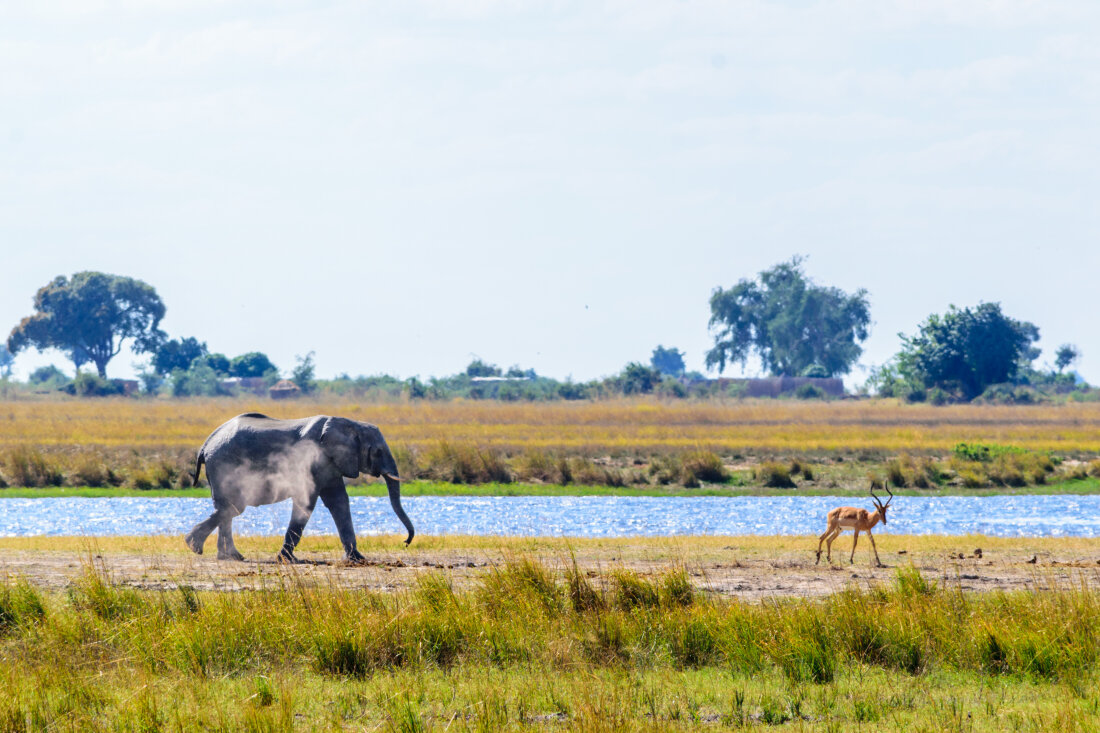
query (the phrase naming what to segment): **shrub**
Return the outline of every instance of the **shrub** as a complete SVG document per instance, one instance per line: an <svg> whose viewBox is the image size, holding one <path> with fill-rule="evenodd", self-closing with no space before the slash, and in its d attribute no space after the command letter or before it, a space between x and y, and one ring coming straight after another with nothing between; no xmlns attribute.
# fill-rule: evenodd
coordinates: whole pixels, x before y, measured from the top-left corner
<svg viewBox="0 0 1100 733"><path fill-rule="evenodd" d="M964 470L959 472L959 477L963 486L970 488L980 488L986 486L988 482L987 478L982 474L973 470Z"/></svg>
<svg viewBox="0 0 1100 733"><path fill-rule="evenodd" d="M885 466L887 480L897 487L907 487L910 483L906 473L907 468L912 469L912 460L907 456L890 459Z"/></svg>
<svg viewBox="0 0 1100 733"><path fill-rule="evenodd" d="M791 477L789 467L781 463L773 461L769 461L761 464L754 469L754 478L766 487L779 488L795 488L796 486Z"/></svg>
<svg viewBox="0 0 1100 733"><path fill-rule="evenodd" d="M538 481L562 484L567 483L563 478L563 474L561 470L562 462L554 456L543 451L530 450L515 461L515 472L518 479L529 481Z"/></svg>
<svg viewBox="0 0 1100 733"><path fill-rule="evenodd" d="M795 389L794 394L796 398L806 400L815 399L822 400L827 398L827 393L819 387L815 385L806 383Z"/></svg>
<svg viewBox="0 0 1100 733"><path fill-rule="evenodd" d="M677 568L662 575L659 580L659 597L661 604L667 607L684 607L692 605L694 601L694 592L685 568Z"/></svg>
<svg viewBox="0 0 1100 733"><path fill-rule="evenodd" d="M117 485L119 479L104 462L102 457L91 452L86 451L81 453L74 459L69 471L68 481L70 485L75 486L100 487L110 485Z"/></svg>
<svg viewBox="0 0 1100 733"><path fill-rule="evenodd" d="M660 593L656 584L641 577L635 572L624 569L618 569L612 573L612 581L615 603L621 609L628 610L639 607L648 608L659 606Z"/></svg>
<svg viewBox="0 0 1100 733"><path fill-rule="evenodd" d="M56 462L35 448L27 446L14 446L7 450L3 458L4 473L12 485L26 487L60 486L63 482L62 472Z"/></svg>
<svg viewBox="0 0 1100 733"><path fill-rule="evenodd" d="M580 613L588 611L605 609L606 605L603 596L594 589L586 574L580 570L574 561L573 565L567 572L568 595L571 607L576 612Z"/></svg>
<svg viewBox="0 0 1100 733"><path fill-rule="evenodd" d="M512 475L502 456L496 451L469 445L456 445L442 440L424 455L427 476L435 480L461 484L486 483L490 482L507 483L512 482Z"/></svg>
<svg viewBox="0 0 1100 733"><path fill-rule="evenodd" d="M705 481L715 483L724 483L728 481L730 476L719 457L711 451L700 450L688 452L681 457L682 471L682 478L686 484L688 480Z"/></svg>
<svg viewBox="0 0 1100 733"><path fill-rule="evenodd" d="M647 472L652 480L659 485L665 485L679 482L683 469L679 456L672 455L655 457L650 463L648 467Z"/></svg>
<svg viewBox="0 0 1100 733"><path fill-rule="evenodd" d="M1100 459L1091 461L1089 464L1088 471L1091 476L1100 478Z"/></svg>
<svg viewBox="0 0 1100 733"><path fill-rule="evenodd" d="M12 630L25 626L37 624L45 617L46 612L42 599L34 588L23 579L15 583L7 582L0 586L0 636Z"/></svg>
<svg viewBox="0 0 1100 733"><path fill-rule="evenodd" d="M78 396L87 397L120 395L124 393L124 388L121 382L116 380L108 380L90 372L83 372L78 374L74 380L65 386L65 391Z"/></svg>
<svg viewBox="0 0 1100 733"><path fill-rule="evenodd" d="M574 483L584 485L611 486L620 487L626 484L625 478L620 470L598 464L591 460L583 458L573 458L566 461L567 469L562 473L567 473Z"/></svg>

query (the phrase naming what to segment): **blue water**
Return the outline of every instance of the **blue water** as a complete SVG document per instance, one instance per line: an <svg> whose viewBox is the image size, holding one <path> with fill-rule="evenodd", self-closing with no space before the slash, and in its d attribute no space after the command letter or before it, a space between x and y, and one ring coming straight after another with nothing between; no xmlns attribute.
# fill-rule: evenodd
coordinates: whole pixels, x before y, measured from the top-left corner
<svg viewBox="0 0 1100 733"><path fill-rule="evenodd" d="M822 533L828 509L843 505L872 507L869 501L847 497L586 497L406 497L402 500L420 535L457 534L602 537L681 535L801 535ZM898 497L890 507L887 527L876 527L876 532L959 535L972 533L1002 536L1100 536L1100 496L1036 496L950 497ZM209 498L43 498L0 500L0 536L184 534L213 510ZM390 509L388 499L380 497L351 497L351 507L358 534L403 534L403 527ZM234 521L235 533L242 535L283 535L290 516L290 502L249 509ZM336 534L327 510L320 503L306 528L306 534Z"/></svg>

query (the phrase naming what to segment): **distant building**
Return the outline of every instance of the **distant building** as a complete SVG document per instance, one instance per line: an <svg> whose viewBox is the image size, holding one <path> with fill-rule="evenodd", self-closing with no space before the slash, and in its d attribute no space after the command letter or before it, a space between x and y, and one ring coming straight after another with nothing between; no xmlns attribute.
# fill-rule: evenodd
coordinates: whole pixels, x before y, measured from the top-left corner
<svg viewBox="0 0 1100 733"><path fill-rule="evenodd" d="M300 387L290 380L281 380L270 388L269 394L272 399L285 399L298 397L301 393Z"/></svg>
<svg viewBox="0 0 1100 733"><path fill-rule="evenodd" d="M221 380L221 385L225 390L230 391L234 389L246 390L261 395L267 388L267 380L262 377L232 377Z"/></svg>
<svg viewBox="0 0 1100 733"><path fill-rule="evenodd" d="M811 385L820 389L827 395L834 397L844 397L843 379L835 377L830 378L808 377L782 377L739 379L732 379L722 378L715 380L724 389L732 385L744 385L744 397L778 397L784 394L792 393L804 385Z"/></svg>
<svg viewBox="0 0 1100 733"><path fill-rule="evenodd" d="M110 380L115 384L121 386L124 395L129 396L136 394L140 389L140 383L138 380L116 379Z"/></svg>

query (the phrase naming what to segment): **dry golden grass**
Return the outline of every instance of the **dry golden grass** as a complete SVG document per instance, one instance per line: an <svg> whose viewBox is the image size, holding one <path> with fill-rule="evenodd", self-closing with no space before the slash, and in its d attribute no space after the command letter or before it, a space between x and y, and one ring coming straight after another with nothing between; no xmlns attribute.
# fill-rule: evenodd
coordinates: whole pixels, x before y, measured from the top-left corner
<svg viewBox="0 0 1100 733"><path fill-rule="evenodd" d="M420 554L442 552L489 552L506 554L530 554L542 557L568 557L570 552L603 552L621 562L644 560L654 562L689 560L694 563L735 556L781 557L789 553L803 553L812 560L812 551L817 545L817 536L773 535L595 538L514 537L464 535L419 535L412 548L404 549L399 535L364 535L357 538L359 549L365 553L381 552L414 558ZM879 532L876 536L882 552L902 547L912 554L955 552L981 547L986 554L994 553L1024 555L1051 553L1100 557L1100 538L1078 537L996 537L984 535L902 535ZM192 555L178 535L96 537L62 536L0 537L0 551L103 553L140 553L146 555ZM236 544L245 554L261 556L275 555L282 543L282 537L246 536L236 537ZM337 557L342 549L335 535L303 537L299 548L304 553L331 553ZM850 549L851 535L846 534L836 547Z"/></svg>
<svg viewBox="0 0 1100 733"><path fill-rule="evenodd" d="M443 441L474 444L514 453L534 449L590 454L653 452L697 448L725 452L947 452L958 442L985 442L1025 446L1032 450L1079 454L1100 454L1100 404L1088 403L1051 406L947 406L906 405L887 400L812 403L777 401L711 402L636 400L572 403L512 403L469 401L369 404L300 401L276 402L260 399L166 400L101 399L93 400L16 401L0 402L0 445L59 446L95 445L134 448L197 448L216 425L241 412L258 411L278 418L334 413L379 424L391 444L421 451Z"/></svg>

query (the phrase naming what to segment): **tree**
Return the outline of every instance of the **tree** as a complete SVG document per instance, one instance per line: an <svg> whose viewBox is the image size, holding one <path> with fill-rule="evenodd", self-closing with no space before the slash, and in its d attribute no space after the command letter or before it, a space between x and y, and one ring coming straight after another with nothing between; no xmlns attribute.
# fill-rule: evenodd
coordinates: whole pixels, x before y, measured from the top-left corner
<svg viewBox="0 0 1100 733"><path fill-rule="evenodd" d="M220 376L228 375L230 371L230 361L223 353L207 353L201 357L201 361L212 369Z"/></svg>
<svg viewBox="0 0 1100 733"><path fill-rule="evenodd" d="M626 365L618 379L621 392L626 395L651 393L661 381L661 375L657 370L636 362L631 362Z"/></svg>
<svg viewBox="0 0 1100 733"><path fill-rule="evenodd" d="M917 335L910 337L900 334L904 346L898 357L898 369L904 376L929 388L938 387L969 400L981 394L988 386L1013 380L1040 352L1031 345L1039 339L1039 328L1028 322L1014 320L1004 315L999 303L981 303L975 308L959 309L952 305L945 315L932 314L920 327Z"/></svg>
<svg viewBox="0 0 1100 733"><path fill-rule="evenodd" d="M261 377L270 372L278 370L266 355L260 352L249 352L233 358L230 362L229 372L232 376L244 378L253 377Z"/></svg>
<svg viewBox="0 0 1100 733"><path fill-rule="evenodd" d="M663 374L678 377L683 375L686 369L683 357L685 355L676 348L666 348L659 344L654 350L651 357L651 366Z"/></svg>
<svg viewBox="0 0 1100 733"><path fill-rule="evenodd" d="M486 377L501 376L502 373L500 368L494 365L485 363L479 358L475 358L466 368L466 375L470 377Z"/></svg>
<svg viewBox="0 0 1100 733"><path fill-rule="evenodd" d="M83 363L92 362L101 378L106 378L106 365L120 350L125 339L133 339L135 351L149 351L160 335L158 327L165 314L165 306L153 288L139 279L88 271L74 274L71 279L59 276L36 292L34 300L35 314L24 318L12 331L7 342L8 349L15 354L28 347L43 349L55 348L66 352L78 371Z"/></svg>
<svg viewBox="0 0 1100 733"><path fill-rule="evenodd" d="M54 387L61 386L71 380L58 368L54 364L49 364L51 365L38 367L29 374L28 380L30 384Z"/></svg>
<svg viewBox="0 0 1100 733"><path fill-rule="evenodd" d="M303 394L307 394L313 391L315 370L314 359L315 352L311 351L304 356L296 356L297 363L292 372L291 379L299 388Z"/></svg>
<svg viewBox="0 0 1100 733"><path fill-rule="evenodd" d="M801 269L802 257L794 257L788 262L782 263L760 273L756 280L742 280L728 291L717 287L710 298L711 316L708 327L715 332L715 347L706 353L706 368L723 371L728 363L740 362L743 366L751 352L756 352L766 370L773 375L799 375L816 363L828 377L848 373L863 350L857 343L867 340L870 321L870 309L866 291L861 289L851 296L836 288L818 286L806 278Z"/></svg>
<svg viewBox="0 0 1100 733"><path fill-rule="evenodd" d="M194 360L207 355L208 352L206 342L199 342L195 337L188 337L183 339L162 340L155 347L153 351L152 366L155 373L162 376L168 374L177 369L185 370L189 368Z"/></svg>
<svg viewBox="0 0 1100 733"><path fill-rule="evenodd" d="M11 375L13 367L14 357L8 348L6 344L0 344L0 379L7 380Z"/></svg>
<svg viewBox="0 0 1100 733"><path fill-rule="evenodd" d="M1079 358L1080 353L1076 346L1068 343L1060 346L1056 351L1055 364L1057 371L1060 374L1075 361Z"/></svg>

